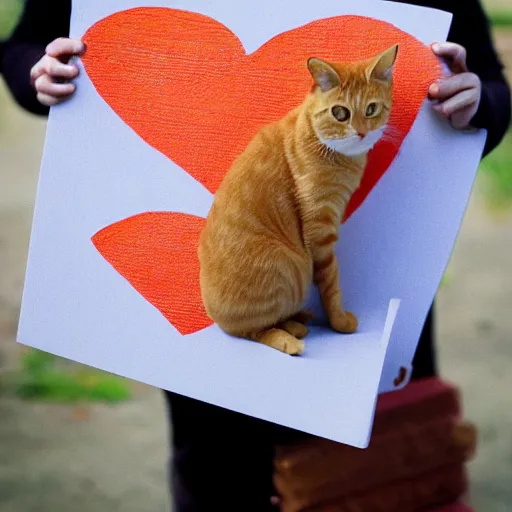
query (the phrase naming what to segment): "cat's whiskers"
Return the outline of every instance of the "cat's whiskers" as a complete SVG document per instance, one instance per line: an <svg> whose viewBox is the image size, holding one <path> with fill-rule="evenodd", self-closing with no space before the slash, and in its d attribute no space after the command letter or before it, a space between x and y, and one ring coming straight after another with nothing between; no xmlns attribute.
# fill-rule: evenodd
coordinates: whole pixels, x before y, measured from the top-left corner
<svg viewBox="0 0 512 512"><path fill-rule="evenodd" d="M304 146L306 149L310 150L314 153L318 153L320 157L325 158L332 157L331 153L335 153L333 151L320 141L315 138L307 142Z"/></svg>
<svg viewBox="0 0 512 512"><path fill-rule="evenodd" d="M336 156L336 152L325 144L324 144L319 141L318 140L318 144L320 147L320 154L322 158L326 160L330 163L334 163Z"/></svg>

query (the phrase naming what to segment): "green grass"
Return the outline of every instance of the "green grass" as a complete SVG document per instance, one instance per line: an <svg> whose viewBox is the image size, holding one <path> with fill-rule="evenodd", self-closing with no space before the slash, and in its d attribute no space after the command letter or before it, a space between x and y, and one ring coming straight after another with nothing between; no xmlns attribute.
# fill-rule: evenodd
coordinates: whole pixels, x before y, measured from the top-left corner
<svg viewBox="0 0 512 512"><path fill-rule="evenodd" d="M491 22L494 27L512 27L512 9L508 10L493 10L489 11L489 17Z"/></svg>
<svg viewBox="0 0 512 512"><path fill-rule="evenodd" d="M453 281L452 274L449 269L447 269L441 280L439 288L440 287L441 288L448 287L451 283Z"/></svg>
<svg viewBox="0 0 512 512"><path fill-rule="evenodd" d="M21 370L15 381L15 391L18 396L24 399L67 403L86 402L102 402L113 403L128 400L131 396L129 385L125 379L81 365L74 364L45 352L34 350L30 350L22 356L21 365Z"/></svg>
<svg viewBox="0 0 512 512"><path fill-rule="evenodd" d="M480 170L479 183L479 189L488 204L491 208L500 210L512 207L512 129L507 135L500 146L496 150L483 160Z"/></svg>
<svg viewBox="0 0 512 512"><path fill-rule="evenodd" d="M19 17L22 11L23 5L23 0L0 0L0 41L7 39L14 28Z"/></svg>

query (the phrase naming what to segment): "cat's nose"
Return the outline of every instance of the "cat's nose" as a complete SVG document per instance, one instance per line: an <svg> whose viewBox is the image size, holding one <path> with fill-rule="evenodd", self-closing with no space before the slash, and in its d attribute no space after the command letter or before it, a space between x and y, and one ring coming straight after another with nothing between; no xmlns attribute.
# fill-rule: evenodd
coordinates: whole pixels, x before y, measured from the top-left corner
<svg viewBox="0 0 512 512"><path fill-rule="evenodd" d="M366 135L366 133L364 132L358 132L358 137L359 135L360 139L363 139Z"/></svg>

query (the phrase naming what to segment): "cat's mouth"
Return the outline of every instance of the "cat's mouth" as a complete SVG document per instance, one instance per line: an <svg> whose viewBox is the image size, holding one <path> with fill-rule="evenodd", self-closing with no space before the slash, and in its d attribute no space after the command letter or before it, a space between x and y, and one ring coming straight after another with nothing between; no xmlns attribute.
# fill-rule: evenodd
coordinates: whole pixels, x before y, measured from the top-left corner
<svg viewBox="0 0 512 512"><path fill-rule="evenodd" d="M384 128L371 131L364 136L356 135L338 139L327 139L321 140L322 143L334 152L350 157L355 157L363 155L369 152L381 138L384 132Z"/></svg>

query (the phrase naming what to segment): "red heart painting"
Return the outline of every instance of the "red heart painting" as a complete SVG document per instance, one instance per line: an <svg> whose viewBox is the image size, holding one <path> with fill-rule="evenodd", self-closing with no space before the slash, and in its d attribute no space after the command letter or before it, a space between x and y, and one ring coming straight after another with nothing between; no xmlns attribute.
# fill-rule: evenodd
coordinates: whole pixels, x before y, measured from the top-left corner
<svg viewBox="0 0 512 512"><path fill-rule="evenodd" d="M165 8L138 8L116 13L94 24L83 37L88 49L83 58L85 68L97 91L119 117L145 141L177 164L211 192L215 192L234 159L242 152L260 127L281 118L302 102L311 87L311 78L305 65L309 57L314 56L331 62L353 61L369 58L398 42L400 49L394 72L394 98L389 124L394 136L378 143L371 153L361 186L348 205L345 220L358 208L389 167L416 118L431 83L441 75L441 67L429 48L408 34L387 23L370 18L355 16L342 16L319 20L276 36L249 56L240 41L228 28L211 18L200 14ZM204 221L196 217L154 212L127 219L105 228L92 238L96 248L121 274L183 334L195 332L211 324L203 308L199 291L199 264L196 253L198 236ZM188 256L179 257L177 248Z"/></svg>

